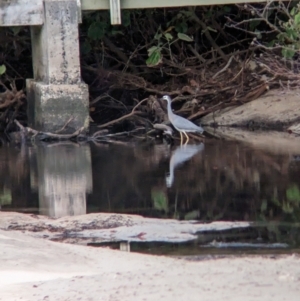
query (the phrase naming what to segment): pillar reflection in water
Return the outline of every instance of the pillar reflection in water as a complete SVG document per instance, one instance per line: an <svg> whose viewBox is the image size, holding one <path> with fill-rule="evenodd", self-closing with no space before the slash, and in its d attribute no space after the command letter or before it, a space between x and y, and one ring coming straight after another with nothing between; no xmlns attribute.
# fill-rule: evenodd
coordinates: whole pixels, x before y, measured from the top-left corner
<svg viewBox="0 0 300 301"><path fill-rule="evenodd" d="M78 215L86 213L86 194L92 192L92 176L90 145L79 145L70 142L64 143L42 145L38 146L36 150L37 162L37 174L39 201L40 214L47 215L53 217L60 217L70 215Z"/></svg>

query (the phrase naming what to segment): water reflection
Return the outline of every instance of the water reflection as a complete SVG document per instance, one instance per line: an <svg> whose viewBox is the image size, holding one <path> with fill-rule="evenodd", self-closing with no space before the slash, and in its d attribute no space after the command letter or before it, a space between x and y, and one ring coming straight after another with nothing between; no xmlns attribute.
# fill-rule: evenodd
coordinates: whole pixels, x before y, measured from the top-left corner
<svg viewBox="0 0 300 301"><path fill-rule="evenodd" d="M286 154L283 149L254 147L239 142L207 140L205 144L183 146L175 148L165 145L146 145L137 147L118 145L103 145L67 143L49 144L45 143L29 146L4 145L0 147L0 205L2 210L29 212L57 217L95 212L135 213L150 217L185 219L197 219L203 221L227 220L252 221L256 231L224 236L224 233L216 233L213 239L231 245L240 237L239 243L286 243L290 246L300 246L300 160L298 160L300 145L299 138L299 148L286 148Z"/></svg>
<svg viewBox="0 0 300 301"><path fill-rule="evenodd" d="M41 144L34 149L35 155L32 161L32 170L36 170L36 175L31 177L31 187L38 190L40 214L47 215L53 217L60 217L68 215L78 215L86 213L86 194L92 191L92 180L91 157L90 149L89 145L85 145L79 146L70 142L69 143L49 144Z"/></svg>
<svg viewBox="0 0 300 301"><path fill-rule="evenodd" d="M170 159L169 168L169 175L166 176L166 181L167 187L171 187L173 183L174 179L174 172L175 168L182 164L190 159L199 152L203 151L204 147L203 143L196 145L182 145L178 146L172 154Z"/></svg>
<svg viewBox="0 0 300 301"><path fill-rule="evenodd" d="M28 147L4 146L0 147L0 202L1 210L9 210L39 213L55 216L82 214L86 212L106 212L135 213L151 217L187 219L199 219L203 221L222 220L235 220L300 222L300 161L293 158L297 155L287 148L287 153L266 150L249 146L236 142L208 140L205 144L189 145L173 149L166 145L156 145L135 147L115 145L103 145L66 143L62 144L41 144ZM169 171L167 182L169 189L166 185L166 175Z"/></svg>

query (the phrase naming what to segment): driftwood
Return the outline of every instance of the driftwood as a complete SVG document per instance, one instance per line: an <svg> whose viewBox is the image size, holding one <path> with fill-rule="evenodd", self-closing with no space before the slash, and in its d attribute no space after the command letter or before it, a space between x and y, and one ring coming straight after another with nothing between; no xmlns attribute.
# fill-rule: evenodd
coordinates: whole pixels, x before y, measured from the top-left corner
<svg viewBox="0 0 300 301"><path fill-rule="evenodd" d="M78 137L84 130L84 128L83 127L75 131L74 133L70 134L59 134L48 132L44 132L35 130L29 127L24 127L21 123L16 120L15 119L15 124L19 127L21 134L25 138L29 136L29 134L32 134L31 139L35 140L34 139L38 136L40 136L40 140L52 139L53 140L66 140ZM67 125L63 125L65 126L60 130L58 131L61 131Z"/></svg>

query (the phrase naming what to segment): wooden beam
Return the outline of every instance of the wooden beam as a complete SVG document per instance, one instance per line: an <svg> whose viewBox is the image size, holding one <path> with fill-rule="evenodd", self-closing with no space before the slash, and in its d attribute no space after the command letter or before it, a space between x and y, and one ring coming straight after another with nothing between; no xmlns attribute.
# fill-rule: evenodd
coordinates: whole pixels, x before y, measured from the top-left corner
<svg viewBox="0 0 300 301"><path fill-rule="evenodd" d="M159 8L168 7L194 6L209 5L219 5L239 3L267 2L264 0L252 0L248 1L242 0L120 0L77 0L77 2L79 13L79 22L81 22L81 10L111 10L111 20L112 24L120 24L121 18L120 10L123 9ZM8 26L41 25L44 23L43 0L0 0L0 26Z"/></svg>
<svg viewBox="0 0 300 301"><path fill-rule="evenodd" d="M247 3L268 2L265 0L252 0L248 1L242 0L121 0L121 9L126 9L157 8L170 7L193 6L216 5L234 4L243 3ZM82 0L82 10L103 10L110 9L110 0Z"/></svg>
<svg viewBox="0 0 300 301"><path fill-rule="evenodd" d="M121 11L120 0L110 0L110 10L111 24L113 25L117 25L121 24Z"/></svg>
<svg viewBox="0 0 300 301"><path fill-rule="evenodd" d="M81 23L82 23L82 13L81 4L81 0L77 0L78 15L78 22Z"/></svg>

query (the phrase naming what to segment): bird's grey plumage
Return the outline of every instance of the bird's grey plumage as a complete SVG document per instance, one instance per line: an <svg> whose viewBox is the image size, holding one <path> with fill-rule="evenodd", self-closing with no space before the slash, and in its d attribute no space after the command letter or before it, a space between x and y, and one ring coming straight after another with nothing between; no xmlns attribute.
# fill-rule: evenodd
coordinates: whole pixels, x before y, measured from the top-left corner
<svg viewBox="0 0 300 301"><path fill-rule="evenodd" d="M170 96L166 95L162 98L168 102L167 108L168 112L168 117L170 121L175 128L177 130L181 133L182 132L183 133L188 137L186 133L187 132L198 132L202 134L204 131L202 127L195 124L187 119L173 113L171 106L171 104L172 100L171 100Z"/></svg>
<svg viewBox="0 0 300 301"><path fill-rule="evenodd" d="M190 121L180 116L173 113L172 114L172 123L175 128L179 131L192 132L198 132L202 134L203 132L204 131L202 127L198 126Z"/></svg>

